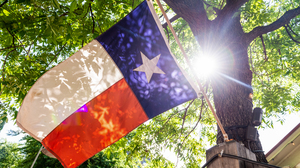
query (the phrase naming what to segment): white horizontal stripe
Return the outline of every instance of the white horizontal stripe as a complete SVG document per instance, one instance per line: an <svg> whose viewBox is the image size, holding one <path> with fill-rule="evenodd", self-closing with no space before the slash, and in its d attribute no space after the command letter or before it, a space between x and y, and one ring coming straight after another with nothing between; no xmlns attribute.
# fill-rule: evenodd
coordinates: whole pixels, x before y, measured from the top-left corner
<svg viewBox="0 0 300 168"><path fill-rule="evenodd" d="M123 76L118 68L101 44L97 41L93 40L69 58L50 70L41 77L38 80L32 87L26 96L18 113L17 120L18 125L24 129L36 139L40 141L45 137L58 125L75 111L95 97L123 78Z"/></svg>

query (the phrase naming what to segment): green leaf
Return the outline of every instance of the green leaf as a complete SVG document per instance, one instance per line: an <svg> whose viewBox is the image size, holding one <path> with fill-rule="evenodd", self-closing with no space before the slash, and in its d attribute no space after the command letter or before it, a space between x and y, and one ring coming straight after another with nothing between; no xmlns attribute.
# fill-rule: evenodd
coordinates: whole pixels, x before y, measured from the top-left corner
<svg viewBox="0 0 300 168"><path fill-rule="evenodd" d="M10 12L5 9L3 9L3 13L7 16L9 16Z"/></svg>
<svg viewBox="0 0 300 168"><path fill-rule="evenodd" d="M45 1L41 0L16 0L0 8L0 59L2 64L6 60L5 66L1 66L0 76L1 80L0 99L4 104L0 110L1 125L6 122L6 117L16 119L18 109L26 94L35 82L47 71L73 54L85 44L107 30L131 11L143 0L134 1L126 0L119 1L113 0L70 0L66 1L60 0ZM158 151L165 147L179 153L179 159L183 161L186 167L197 167L204 160L205 148L215 144L217 127L212 115L204 104L202 114L199 109L203 106L200 97L188 109L183 128L181 129L186 103L180 106L162 114L143 124L126 136L104 150L109 158L116 161L117 165L109 165L105 167L138 167L141 160L146 158L147 167L175 167L175 165L167 161ZM207 47L216 51L220 61L231 62L235 66L224 67L225 70L239 67L237 71L242 71L248 61L246 52L238 56L232 54L241 53L229 47L238 44L235 39L243 39L242 31L248 33L257 27L269 25L278 19L287 11L299 6L299 0L268 1L260 0L253 0L246 2L237 13L235 9L226 11L225 23L220 19L215 19L217 14L214 9L220 9L220 1L206 0L209 6L204 3L205 8L198 8L192 10L195 15L193 21L197 21L199 13L207 14L210 24L203 23L193 28L196 32L192 32L189 26L190 24L181 17L173 22L173 26L189 56L195 58L201 55ZM271 127L273 118L280 122L290 112L300 111L300 90L298 85L300 81L299 54L299 45L294 43L283 27L263 35L268 60L264 59L264 48L260 39L254 40L248 48L248 52L249 64L253 73L252 85L254 92L253 104L264 109L263 125ZM32 138L25 138L26 144L21 148L23 160L16 167L30 167L41 144ZM182 66L189 71L183 60L183 56L170 31L164 30L168 33L168 38L172 51ZM60 163L56 160L51 159L46 156L39 156L35 167L61 167ZM300 38L295 34L300 34L299 15L290 21L293 38ZM84 167L97 167L99 162L105 160L105 155L99 154L93 159L81 166ZM239 101L230 104L232 110L241 108L236 104L250 101L239 95L227 95L231 98L239 97ZM96 73L100 73L99 69L95 63L87 65L81 65ZM210 79L205 85L212 101L214 96L211 87ZM90 13L89 4L91 5L95 23L95 33L92 35L93 20ZM237 73L235 77L247 80L252 78ZM199 118L201 119L195 131L189 133ZM184 6L193 8L182 1L180 8ZM171 8L168 13L170 16L175 15ZM241 25L236 22L231 19L239 19ZM189 134L184 143L181 141ZM62 89L68 89L66 86L62 85ZM245 62L240 64L239 58ZM162 14L157 9L159 17ZM237 25L241 26L242 30L234 31L240 29ZM199 47L199 43L206 44ZM166 3L162 4L169 9ZM207 39L201 42L202 37ZM222 78L221 83L226 84ZM194 35L197 35L198 43ZM158 9L156 3L154 8ZM222 41L217 40L222 37Z"/></svg>
<svg viewBox="0 0 300 168"><path fill-rule="evenodd" d="M90 3L86 2L83 7L83 11L79 17L81 18L85 16L88 11L89 5L89 4Z"/></svg>
<svg viewBox="0 0 300 168"><path fill-rule="evenodd" d="M56 8L60 9L60 5L58 1L57 0L53 0L53 2Z"/></svg>
<svg viewBox="0 0 300 168"><path fill-rule="evenodd" d="M4 118L3 116L0 120L0 132L2 130L5 124L6 122L7 124L8 118L6 116Z"/></svg>
<svg viewBox="0 0 300 168"><path fill-rule="evenodd" d="M74 11L76 9L77 5L77 0L73 0L73 1L70 6L70 12Z"/></svg>

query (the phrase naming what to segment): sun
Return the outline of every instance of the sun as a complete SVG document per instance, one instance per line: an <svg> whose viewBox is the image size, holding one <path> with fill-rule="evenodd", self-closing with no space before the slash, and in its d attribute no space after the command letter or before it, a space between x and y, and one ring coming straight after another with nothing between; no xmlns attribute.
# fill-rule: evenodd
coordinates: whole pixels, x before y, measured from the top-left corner
<svg viewBox="0 0 300 168"><path fill-rule="evenodd" d="M218 63L217 62L214 58L206 56L201 56L203 57L198 57L195 61L194 59L193 68L195 72L199 78L207 78L213 75L217 72L218 67Z"/></svg>

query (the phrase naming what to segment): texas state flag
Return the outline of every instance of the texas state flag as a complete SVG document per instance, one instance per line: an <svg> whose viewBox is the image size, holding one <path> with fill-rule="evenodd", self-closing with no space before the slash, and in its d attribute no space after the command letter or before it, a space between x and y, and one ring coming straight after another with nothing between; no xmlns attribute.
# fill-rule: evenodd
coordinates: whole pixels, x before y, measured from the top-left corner
<svg viewBox="0 0 300 168"><path fill-rule="evenodd" d="M174 59L171 53L159 20L150 1L144 1L128 15L104 33L92 41L66 60L43 75L32 87L26 96L19 111L17 118L17 124L37 140L62 163L63 167L76 167L97 153L115 142L146 121L172 108L197 97L195 89L186 78Z"/></svg>

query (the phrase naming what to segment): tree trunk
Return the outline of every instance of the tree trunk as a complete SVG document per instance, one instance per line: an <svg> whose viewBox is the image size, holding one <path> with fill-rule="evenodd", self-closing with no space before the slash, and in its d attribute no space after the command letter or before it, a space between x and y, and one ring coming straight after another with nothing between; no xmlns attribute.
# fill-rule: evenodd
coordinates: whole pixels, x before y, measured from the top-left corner
<svg viewBox="0 0 300 168"><path fill-rule="evenodd" d="M252 100L249 96L252 91L251 85L252 77L252 73L249 66L247 48L249 44L241 26L239 14L234 14L237 12L240 5L227 3L216 19L212 21L208 20L202 2L194 0L165 0L166 3L179 15L185 20L187 21L202 50L207 56L216 58L220 66L219 73L211 78L215 106L217 114L229 137L237 141L242 143L256 154L258 162L267 162L261 146L259 137L257 141L247 141L245 137L246 133L246 127L251 124L253 107ZM222 133L218 130L217 144L224 142Z"/></svg>

